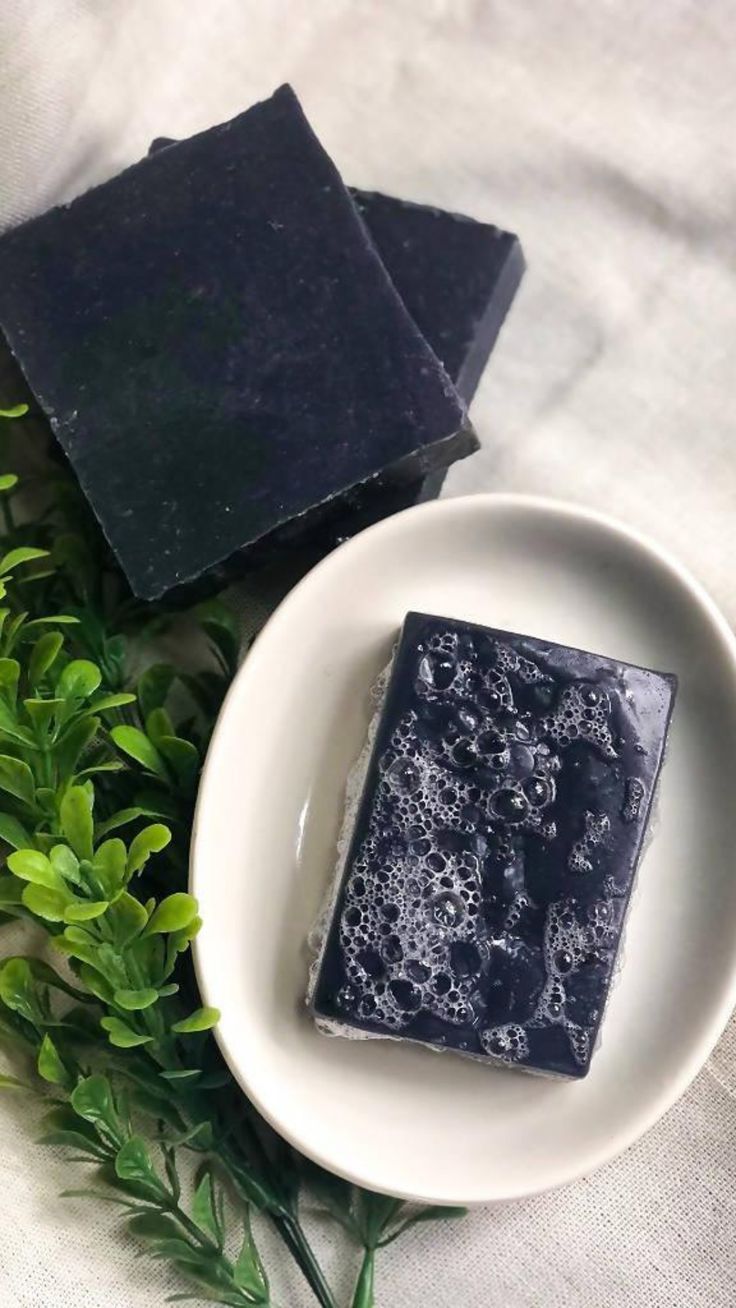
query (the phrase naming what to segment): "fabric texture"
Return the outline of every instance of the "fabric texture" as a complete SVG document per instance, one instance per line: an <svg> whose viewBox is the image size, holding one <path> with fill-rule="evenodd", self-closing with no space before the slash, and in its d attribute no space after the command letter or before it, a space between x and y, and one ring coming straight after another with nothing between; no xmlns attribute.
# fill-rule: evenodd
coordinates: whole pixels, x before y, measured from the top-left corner
<svg viewBox="0 0 736 1308"><path fill-rule="evenodd" d="M530 268L472 409L484 450L450 472L447 495L497 488L558 496L609 511L672 548L706 585L732 622L736 619L736 469L732 388L736 335L733 243L736 9L725 0L644 5L627 0L590 5L581 0L380 0L234 0L4 0L0 9L0 228L102 179L143 154L156 134L185 135L233 115L286 79L292 81L319 135L349 183L467 212L520 234ZM378 1300L389 1308L733 1308L736 1296L736 1027L733 1023L689 1092L643 1140L600 1172L561 1191L475 1213L462 1222L424 1228L384 1253L379 1269ZM80 1184L80 1168L34 1143L27 1100L5 1096L0 1114L2 1248L0 1294L2 1308L151 1308L180 1286L122 1235L109 1206L57 1197L63 1188ZM277 1305L308 1308L311 1299L267 1231L262 1232ZM355 1266L325 1230L315 1241L345 1303ZM253 621L271 602L262 589L244 602Z"/></svg>

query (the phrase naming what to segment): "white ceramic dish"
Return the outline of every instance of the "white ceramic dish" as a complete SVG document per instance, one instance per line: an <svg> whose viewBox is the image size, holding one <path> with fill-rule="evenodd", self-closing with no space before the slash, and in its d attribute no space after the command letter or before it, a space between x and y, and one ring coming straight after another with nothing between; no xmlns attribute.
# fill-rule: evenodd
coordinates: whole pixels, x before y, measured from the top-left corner
<svg viewBox="0 0 736 1308"><path fill-rule="evenodd" d="M442 501L403 513L363 533L327 558L289 595L264 629L229 693L205 764L193 844L191 881L205 920L195 955L204 999L223 1011L217 1035L229 1065L257 1107L287 1139L323 1165L368 1187L435 1203L480 1203L524 1195L569 1181L613 1157L653 1124L684 1090L710 1052L736 1000L736 640L710 599L676 562L635 533L598 515L562 504L518 496L482 496ZM660 793L656 835L642 863L627 930L624 964L605 1015L602 1039L587 1080L573 1084L553 1082L390 1041L352 1042L318 1035L303 1005L307 971L305 940L332 874L346 773L362 742L369 714L368 691L409 608L491 624L676 673L681 682Z"/></svg>

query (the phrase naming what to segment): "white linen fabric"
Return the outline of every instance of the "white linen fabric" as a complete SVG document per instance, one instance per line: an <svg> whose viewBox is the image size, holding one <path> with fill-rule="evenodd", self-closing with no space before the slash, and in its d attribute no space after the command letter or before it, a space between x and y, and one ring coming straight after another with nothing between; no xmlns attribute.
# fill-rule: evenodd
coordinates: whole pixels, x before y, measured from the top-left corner
<svg viewBox="0 0 736 1308"><path fill-rule="evenodd" d="M0 7L0 228L112 174L142 154L155 134L185 135L227 118L290 79L328 150L349 182L477 215L520 233L530 269L472 409L484 450L449 474L447 494L498 489L551 494L608 510L676 550L735 621L736 474L733 385L736 356L736 295L733 224L736 195L736 8L726 0L645 5L632 0L546 0L188 0L2 0ZM382 1255L378 1303L406 1308L732 1308L736 1301L736 1028L733 1024L688 1094L641 1142L597 1174L555 1193L474 1213L464 1222L425 1227ZM0 1106L1 1220L0 1305L8 1308L151 1308L180 1286L125 1238L109 1205L57 1198L63 1187L81 1184L81 1168L34 1144L27 1098L6 1096ZM277 1305L308 1308L311 1299L268 1232L262 1232ZM346 1303L356 1260L319 1230L315 1241Z"/></svg>

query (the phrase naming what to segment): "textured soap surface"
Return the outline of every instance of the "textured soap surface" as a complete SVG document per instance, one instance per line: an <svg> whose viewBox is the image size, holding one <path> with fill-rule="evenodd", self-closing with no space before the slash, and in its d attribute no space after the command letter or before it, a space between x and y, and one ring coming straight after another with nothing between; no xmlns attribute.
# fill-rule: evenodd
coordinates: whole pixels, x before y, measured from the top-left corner
<svg viewBox="0 0 736 1308"><path fill-rule="evenodd" d="M526 268L519 238L491 224L431 206L421 205L378 193L349 188L351 196L366 225L382 261L412 318L445 368L462 399L469 406ZM387 513L439 494L447 469L443 469L414 484L370 492L369 514L376 499ZM176 142L161 136L150 147L153 153Z"/></svg>
<svg viewBox="0 0 736 1308"><path fill-rule="evenodd" d="M676 687L674 677L539 640L422 614L408 614L397 650L340 886L310 1001L318 1020L329 1029L405 1038L552 1075L579 1078L587 1073L609 989L629 898L661 763Z"/></svg>
<svg viewBox="0 0 736 1308"><path fill-rule="evenodd" d="M346 491L372 477L407 481L447 465L478 447L462 403L394 289L337 172L307 123L292 91L286 86L236 119L148 157L103 185L7 234L0 241L0 326L64 449L137 595L150 599L212 571L243 548L282 534L296 539Z"/></svg>
<svg viewBox="0 0 736 1308"><path fill-rule="evenodd" d="M525 270L525 263L519 238L491 224L432 206L418 204L380 193L348 188L354 202L366 225L383 263L412 318L446 370L461 397L469 406ZM151 142L152 155L177 142L172 138L160 137Z"/></svg>
<svg viewBox="0 0 736 1308"><path fill-rule="evenodd" d="M492 225L431 206L415 204L378 193L352 190L351 194L368 227L383 262L410 313L468 405L471 401L486 363L522 277L525 266L519 238Z"/></svg>

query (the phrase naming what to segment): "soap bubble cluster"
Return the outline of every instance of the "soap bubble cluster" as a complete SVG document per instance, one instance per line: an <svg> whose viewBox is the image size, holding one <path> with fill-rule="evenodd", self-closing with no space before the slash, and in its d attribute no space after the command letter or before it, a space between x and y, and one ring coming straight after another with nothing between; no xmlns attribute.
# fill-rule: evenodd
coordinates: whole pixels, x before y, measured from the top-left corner
<svg viewBox="0 0 736 1308"><path fill-rule="evenodd" d="M542 732L556 744L564 748L576 740L581 740L597 747L605 759L615 759L617 755L609 723L611 710L610 697L599 685L584 682L571 684L565 688L555 709L542 722Z"/></svg>
<svg viewBox="0 0 736 1308"><path fill-rule="evenodd" d="M641 807L645 797L645 789L641 780L637 777L630 777L626 779L624 804L622 810L622 817L625 822L630 823L635 821L639 818Z"/></svg>
<svg viewBox="0 0 736 1308"><path fill-rule="evenodd" d="M592 871L593 867L591 856L593 849L603 844L610 829L610 818L604 813L597 814L587 810L584 815L584 832L573 844L568 859L568 865L571 872L578 874L584 874Z"/></svg>
<svg viewBox="0 0 736 1308"><path fill-rule="evenodd" d="M611 701L603 687L587 681L566 684L560 692L544 669L506 644L489 638L480 658L472 642L450 629L433 635L419 649L414 674L415 706L401 717L379 761L367 828L346 875L339 929L346 981L337 998L343 1016L398 1035L421 1013L451 1026L472 1028L486 1057L521 1064L529 1055L529 1031L540 1026L562 1026L575 1058L583 1065L589 1056L588 1033L569 1016L569 980L581 968L605 961L616 943L614 912L608 900L583 908L574 900L554 903L547 908L543 930L544 984L530 1021L483 1027L484 993L493 948L513 943L537 909L525 885L523 841L530 834L543 843L557 838L553 809L566 746L580 740L593 744L606 760L617 757L610 725ZM606 814L587 811L584 831L569 850L569 869L576 874L590 870L592 850L604 844L611 824ZM502 873L510 892L501 918L490 922L484 879L487 859L507 859ZM513 684L533 688L519 702L527 705L532 692L538 712L522 711L515 702Z"/></svg>

